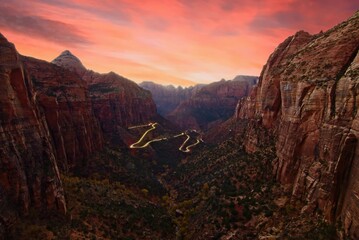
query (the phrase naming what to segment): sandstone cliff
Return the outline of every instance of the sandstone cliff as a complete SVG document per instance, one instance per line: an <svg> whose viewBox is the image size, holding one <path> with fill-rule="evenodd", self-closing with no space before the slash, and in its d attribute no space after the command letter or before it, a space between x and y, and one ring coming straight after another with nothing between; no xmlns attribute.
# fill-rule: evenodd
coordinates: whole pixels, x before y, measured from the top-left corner
<svg viewBox="0 0 359 240"><path fill-rule="evenodd" d="M127 141L125 135L126 135L123 128L130 126L148 122L157 116L156 106L153 100L150 92L141 88L135 83L117 74L112 72L105 74L101 74L90 70L86 70L78 58L73 55L68 51L65 51L52 62L78 74L84 81L88 83L91 100L95 115L99 120L102 129L106 137L114 142ZM73 63L77 67L73 67Z"/></svg>
<svg viewBox="0 0 359 240"><path fill-rule="evenodd" d="M92 106L87 84L75 73L52 64L45 61L39 60L33 58L23 57L22 60L35 89L35 97L36 102L44 114L51 134L60 169L67 170L84 166L88 157L93 153L102 149L104 140L103 141L102 131L99 122L95 116Z"/></svg>
<svg viewBox="0 0 359 240"><path fill-rule="evenodd" d="M36 91L32 83L22 65L18 54L13 44L10 43L0 34L0 123L0 195L1 209L0 213L1 231L2 233L4 228L11 226L11 220L18 214L27 215L30 207L34 207L38 209L57 210L64 213L66 212L66 206L63 191L51 138L44 114L37 105L37 101Z"/></svg>
<svg viewBox="0 0 359 240"><path fill-rule="evenodd" d="M205 130L214 125L226 120L232 116L236 107L238 100L248 95L253 85L255 85L258 77L244 76L239 76L234 79L228 81L224 80L206 85L204 86L189 99L183 102L173 111L167 115L167 118L177 124L184 129L189 128L193 128Z"/></svg>
<svg viewBox="0 0 359 240"><path fill-rule="evenodd" d="M183 102L189 99L205 85L199 84L192 87L182 88L181 86L175 87L171 85L165 86L151 82L143 82L138 85L143 88L150 91L152 95L157 107L158 113L165 117L173 111L177 107Z"/></svg>
<svg viewBox="0 0 359 240"><path fill-rule="evenodd" d="M319 209L329 221L339 220L343 223L344 231L355 239L359 238L359 181L357 177L359 173L359 155L357 145L357 141L359 134L359 119L357 110L359 102L359 57L358 53L359 43L359 11L353 17L348 20L324 33L312 36L305 32L299 32L282 42L270 57L261 74L258 86L254 89L248 98L239 102L236 114L238 121L248 124L241 131L247 151L252 152L259 150L262 139L257 128L263 126L272 134L275 142L277 158L273 163L275 174L278 180L292 190L292 196L308 203L302 210L303 213L312 212Z"/></svg>

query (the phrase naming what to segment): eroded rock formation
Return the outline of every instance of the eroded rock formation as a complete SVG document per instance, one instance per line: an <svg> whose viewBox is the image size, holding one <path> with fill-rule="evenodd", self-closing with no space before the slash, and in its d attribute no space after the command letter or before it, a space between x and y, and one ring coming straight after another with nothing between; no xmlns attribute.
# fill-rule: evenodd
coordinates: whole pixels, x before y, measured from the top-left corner
<svg viewBox="0 0 359 240"><path fill-rule="evenodd" d="M29 208L34 207L38 209L55 210L65 213L66 207L64 196L51 137L44 113L38 106L36 91L32 83L23 67L18 54L13 44L10 43L0 34L0 111L0 190L1 206L0 217L1 227L8 227L17 214L28 215Z"/></svg>
<svg viewBox="0 0 359 240"><path fill-rule="evenodd" d="M248 121L248 127L241 130L246 132L244 142L248 152L258 151L261 138L255 131L256 127L263 126L271 132L276 146L277 160L273 163L277 179L292 189L293 196L308 203L301 211L310 213L319 208L329 220L341 220L346 233L355 238L359 238L359 181L357 177L359 173L359 160L357 142L359 134L359 119L357 110L359 103L359 57L358 53L359 43L359 11L353 17L348 20L324 33L312 36L305 32L299 32L282 42L270 57L261 74L258 86L254 89L248 98L239 102L236 114L238 121Z"/></svg>
<svg viewBox="0 0 359 240"><path fill-rule="evenodd" d="M52 62L78 74L84 81L88 83L91 100L95 115L99 119L101 127L107 137L116 142L126 140L123 128L133 125L150 122L157 114L156 106L149 91L143 89L133 82L113 72L102 74L89 70L85 70L78 58L73 55L68 51L65 51ZM73 67L72 63L76 63L77 67Z"/></svg>
<svg viewBox="0 0 359 240"><path fill-rule="evenodd" d="M126 138L125 127L132 125L146 123L157 115L155 105L149 92L140 88L134 83L114 73L100 74L85 69L79 59L66 50L56 64L62 63L63 67L50 63L32 58L20 56L13 45L0 35L0 134L0 211L0 237L15 222L18 216L28 214L30 208L34 208L47 211L52 210L63 213L67 210L59 170L67 171L86 166L86 162L89 157L103 148L105 140L121 139Z"/></svg>
<svg viewBox="0 0 359 240"><path fill-rule="evenodd" d="M91 100L87 84L75 73L52 64L45 61L39 60L33 58L23 57L22 60L27 71L29 77L34 85L36 102L44 114L51 134L59 165L62 169L66 170L84 166L87 158L93 153L102 149L104 141L101 128L92 108Z"/></svg>

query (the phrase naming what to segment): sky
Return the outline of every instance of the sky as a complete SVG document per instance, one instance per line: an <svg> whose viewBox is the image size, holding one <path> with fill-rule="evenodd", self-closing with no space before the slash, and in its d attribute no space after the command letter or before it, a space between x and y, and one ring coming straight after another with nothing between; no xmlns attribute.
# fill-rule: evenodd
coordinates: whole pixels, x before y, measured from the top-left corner
<svg viewBox="0 0 359 240"><path fill-rule="evenodd" d="M80 59L86 68L103 73L113 71L136 82L149 81L160 83L186 86L217 81L223 78L231 79L238 75L259 75L263 66L277 45L299 30L305 30L312 34L327 30L345 20L359 10L359 1L353 0L101 0L2 0L0 4L0 31L9 41L13 42L21 54L50 61L57 57L64 50L69 50Z"/></svg>

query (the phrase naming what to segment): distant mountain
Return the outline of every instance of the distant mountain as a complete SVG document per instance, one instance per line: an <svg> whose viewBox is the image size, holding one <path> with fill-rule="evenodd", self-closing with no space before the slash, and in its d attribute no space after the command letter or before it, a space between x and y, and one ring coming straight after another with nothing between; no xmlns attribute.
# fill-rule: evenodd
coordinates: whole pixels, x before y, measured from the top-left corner
<svg viewBox="0 0 359 240"><path fill-rule="evenodd" d="M165 86L151 82L147 81L139 84L142 88L150 91L155 102L157 107L158 113L162 115L162 116L166 116L170 113L181 103L187 100L200 90L205 84L199 84L192 87L183 88L182 86L176 87L172 85Z"/></svg>
<svg viewBox="0 0 359 240"><path fill-rule="evenodd" d="M224 79L218 82L216 82L203 86L188 99L182 102L170 113L166 117L184 129L188 128L192 128L205 130L212 126L226 120L232 116L235 110L238 100L249 95L252 88L258 81L258 77L250 76L237 76L235 79L226 81Z"/></svg>

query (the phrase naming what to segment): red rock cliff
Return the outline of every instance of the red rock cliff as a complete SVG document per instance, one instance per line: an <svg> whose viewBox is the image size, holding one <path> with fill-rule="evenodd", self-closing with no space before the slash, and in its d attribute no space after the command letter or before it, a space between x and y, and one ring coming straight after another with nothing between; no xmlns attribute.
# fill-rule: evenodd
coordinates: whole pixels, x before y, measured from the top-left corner
<svg viewBox="0 0 359 240"><path fill-rule="evenodd" d="M308 203L301 211L309 213L319 208L329 220L341 220L346 233L357 239L359 235L359 181L357 177L359 173L359 154L357 146L357 141L359 134L359 119L357 110L359 103L359 57L358 53L359 43L359 11L352 18L324 33L313 36L301 31L281 43L270 57L261 74L259 83L246 100L239 102L236 115L238 121L249 121L245 136L245 144L248 151L256 151L261 141L260 136L256 135L255 126L263 126L273 134L276 143L277 159L274 164L276 177L283 184L291 186L293 196Z"/></svg>
<svg viewBox="0 0 359 240"><path fill-rule="evenodd" d="M36 94L31 81L24 70L14 45L10 43L0 34L0 138L0 192L1 206L0 217L1 225L7 225L8 217L7 211L10 211L15 204L16 208L12 209L21 214L27 214L30 207L34 207L40 209L51 209L66 213L66 207L62 186L53 147L51 143L51 137L43 114L36 105ZM9 208L6 204L6 202L11 203Z"/></svg>
<svg viewBox="0 0 359 240"><path fill-rule="evenodd" d="M147 123L152 120L157 114L156 106L153 100L150 92L141 88L135 83L117 74L112 72L105 74L96 73L90 70L85 70L81 63L77 62L76 68L68 67L73 65L67 63L72 62L80 61L68 51L65 51L52 62L77 73L89 84L89 90L95 115L99 119L102 129L107 137L115 141L124 140L121 131L123 134L123 128L142 123Z"/></svg>
<svg viewBox="0 0 359 240"><path fill-rule="evenodd" d="M65 170L71 169L85 165L86 159L93 153L103 148L103 140L102 131L99 122L95 116L92 106L87 84L74 72L62 68L50 63L32 58L27 58L23 57L24 66L26 67L28 74L34 85L35 91L35 99L45 115L56 150L58 162L61 168Z"/></svg>

